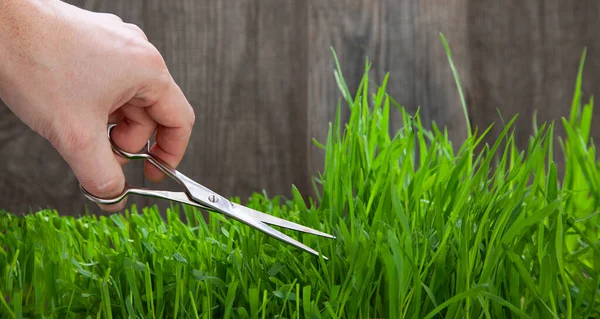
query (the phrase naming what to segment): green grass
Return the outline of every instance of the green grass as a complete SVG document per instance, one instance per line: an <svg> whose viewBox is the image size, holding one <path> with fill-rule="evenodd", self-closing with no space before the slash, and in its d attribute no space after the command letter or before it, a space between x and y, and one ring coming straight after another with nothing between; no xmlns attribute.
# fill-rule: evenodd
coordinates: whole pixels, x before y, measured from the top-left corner
<svg viewBox="0 0 600 319"><path fill-rule="evenodd" d="M358 90L352 96L345 83L336 58L335 78L343 95L324 145L326 164L316 180L319 198L305 202L295 188L292 199L255 194L246 205L338 236L333 240L284 231L331 258L327 261L302 252L239 223L211 213L206 223L198 209L173 205L164 221L155 208L131 209L121 215L68 217L47 210L21 217L6 213L0 214L0 318L397 318L583 318L600 316L600 237L598 212L600 205L600 167L590 133L593 99L583 104L581 94L582 66L579 70L570 117L559 121L567 133L555 144L554 122L536 127L525 150L516 149L513 119L505 125L498 139L488 145L483 143L486 132L471 131L456 152L446 133L433 123L431 129L425 129L418 114L408 114L386 93L387 75L378 87L369 78L369 62ZM564 173L559 177L552 153L559 146L565 159ZM341 107L350 109L350 118L345 124L340 121ZM401 112L401 123L390 123L390 112ZM390 135L391 124L402 127Z"/></svg>

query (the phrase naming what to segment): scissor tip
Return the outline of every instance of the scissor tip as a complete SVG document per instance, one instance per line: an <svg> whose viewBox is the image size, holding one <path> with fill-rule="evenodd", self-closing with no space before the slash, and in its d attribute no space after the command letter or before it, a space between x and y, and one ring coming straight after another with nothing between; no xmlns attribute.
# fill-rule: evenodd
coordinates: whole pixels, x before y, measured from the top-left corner
<svg viewBox="0 0 600 319"><path fill-rule="evenodd" d="M309 233L323 237L331 239L336 239L336 236L326 233L318 231L310 231Z"/></svg>

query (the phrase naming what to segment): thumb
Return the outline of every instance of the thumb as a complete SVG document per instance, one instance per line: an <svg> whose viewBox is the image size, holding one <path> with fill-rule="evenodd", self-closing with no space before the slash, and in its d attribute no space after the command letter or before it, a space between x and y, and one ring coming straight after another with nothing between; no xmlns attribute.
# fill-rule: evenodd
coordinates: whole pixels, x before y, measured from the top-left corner
<svg viewBox="0 0 600 319"><path fill-rule="evenodd" d="M115 197L121 194L125 186L125 178L121 165L117 159L118 155L113 152L108 138L106 125L100 123L88 126L80 124L80 128L71 127L63 136L57 136L59 141L56 145L57 150L69 165L82 187L88 192L97 197L104 198L108 198ZM124 209L126 202L124 198L121 202L111 205L98 205L104 210L108 212L114 212Z"/></svg>

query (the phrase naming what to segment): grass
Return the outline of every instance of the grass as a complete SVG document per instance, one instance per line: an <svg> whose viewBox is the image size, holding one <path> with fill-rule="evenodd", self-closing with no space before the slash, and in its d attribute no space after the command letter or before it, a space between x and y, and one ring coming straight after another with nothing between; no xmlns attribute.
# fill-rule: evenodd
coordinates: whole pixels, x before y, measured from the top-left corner
<svg viewBox="0 0 600 319"><path fill-rule="evenodd" d="M600 237L598 212L600 204L600 167L590 133L593 99L582 103L581 82L585 51L579 69L570 116L559 121L567 133L555 143L554 123L545 123L535 129L525 150L515 147L514 118L508 122L492 145L483 143L486 132L472 131L456 153L446 133L435 125L425 130L418 113L410 115L386 93L388 75L377 87L370 82L368 61L359 87L352 96L344 81L337 59L334 75L342 95L334 122L330 124L327 141L322 146L326 153L324 170L315 180L319 190L317 200L304 201L295 188L291 199L255 193L246 205L338 236L336 241L284 231L327 256L329 261L309 255L218 214L210 214L207 223L197 209L174 205L166 213L166 221L154 207L129 210L119 215L68 217L49 210L19 217L6 212L0 214L0 312L3 318L405 318L583 318L600 316ZM565 159L564 176L559 177L552 153L559 146ZM400 111L402 128L390 135L390 112ZM342 124L340 114L341 108L349 107L350 119Z"/></svg>

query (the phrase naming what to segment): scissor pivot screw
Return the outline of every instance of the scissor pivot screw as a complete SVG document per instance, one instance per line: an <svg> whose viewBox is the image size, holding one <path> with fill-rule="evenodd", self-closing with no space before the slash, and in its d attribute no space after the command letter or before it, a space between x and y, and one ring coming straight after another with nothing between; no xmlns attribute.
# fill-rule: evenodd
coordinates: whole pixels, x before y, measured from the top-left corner
<svg viewBox="0 0 600 319"><path fill-rule="evenodd" d="M208 198L210 202L214 203L218 202L218 200L217 196L213 195L210 195Z"/></svg>

